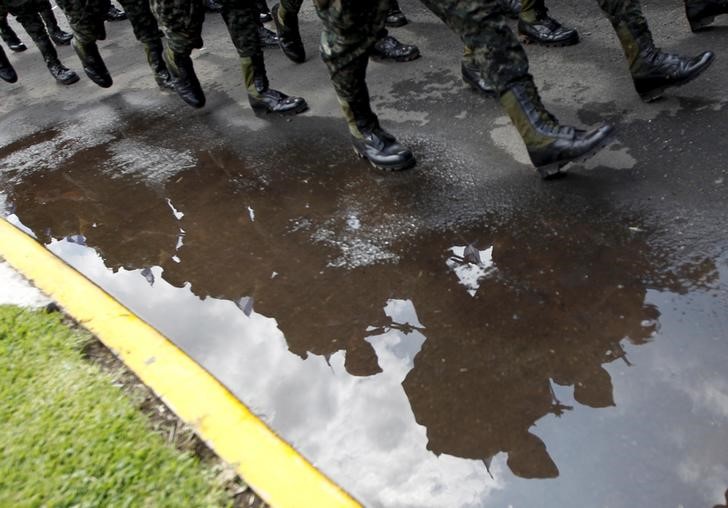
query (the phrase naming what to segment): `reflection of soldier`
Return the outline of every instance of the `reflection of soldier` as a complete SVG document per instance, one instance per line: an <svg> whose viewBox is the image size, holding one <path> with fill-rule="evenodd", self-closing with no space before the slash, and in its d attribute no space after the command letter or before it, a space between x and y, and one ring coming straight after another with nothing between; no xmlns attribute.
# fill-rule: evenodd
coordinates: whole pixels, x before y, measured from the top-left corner
<svg viewBox="0 0 728 508"><path fill-rule="evenodd" d="M82 235L87 245L97 250L107 266L115 271L120 268L131 270L161 265L174 254L179 235L179 226L163 196L133 177L95 171L107 162L107 154L104 150L83 152L77 156L84 158L84 165L72 160L60 170L39 172L25 177L10 190L9 198L22 222L34 231L40 242L47 243L54 239ZM129 196L134 196L135 206L129 207Z"/></svg>
<svg viewBox="0 0 728 508"><path fill-rule="evenodd" d="M569 409L557 399L553 385L574 386L574 400L594 409L614 405L611 377L603 365L626 357L620 341L642 344L654 333L658 312L644 302L647 288L678 290L684 276L703 281L716 267L709 262L675 277L666 272L665 262L638 237L624 228L589 223L550 211L549 219L534 220L531 215L490 232L494 266L472 297L446 267L443 256L404 256L400 262L346 270L327 266L333 250L311 240L314 228L306 227L307 219L338 218L340 198L365 201L355 186L343 185L340 175L333 183L322 176L304 186L299 179L267 172L265 188L236 156L228 152L197 152L198 167L177 175L158 193L131 177L110 171L114 178L85 169L100 167L107 151L93 149L77 155L86 161L82 168L72 160L59 170L28 176L10 191L19 218L43 239L82 233L111 268L163 267L162 277L173 286L190 288L194 295L235 301L252 296L255 310L276 320L292 352L303 357L310 353L326 356L345 350L347 372L364 377L379 372L376 354L366 337L382 333L375 329L392 325L384 320L383 305L391 298L410 298L423 328L417 331L427 337L403 384L417 421L426 428L431 451L486 461L504 451L513 474L532 479L558 476L558 468L531 427L547 414L560 415ZM445 252L463 237L488 237L481 229L473 231L435 232L417 240L431 252ZM183 217L175 221L167 197ZM183 245L177 245L178 230L185 230ZM127 196L134 196L134 209L128 208ZM614 224L634 223L616 218Z"/></svg>

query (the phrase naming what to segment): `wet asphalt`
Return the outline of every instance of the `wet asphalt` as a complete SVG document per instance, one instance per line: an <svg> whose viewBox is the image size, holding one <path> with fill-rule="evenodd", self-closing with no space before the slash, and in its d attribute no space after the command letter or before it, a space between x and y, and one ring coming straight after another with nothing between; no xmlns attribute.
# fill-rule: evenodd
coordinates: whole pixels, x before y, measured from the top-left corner
<svg viewBox="0 0 728 508"><path fill-rule="evenodd" d="M392 34L421 48L424 58L408 64L371 63L370 89L384 124L415 149L419 167L404 174L379 174L353 156L325 70L316 56L318 21L308 4L301 19L310 61L298 67L273 49L266 52L272 85L306 97L312 111L291 120L257 119L248 107L233 50L221 19L208 15L204 48L195 59L209 97L207 108L193 112L172 95L158 93L127 23L112 24L102 50L116 84L105 91L86 80L65 89L52 83L34 49L10 56L21 82L0 89L0 210L180 345L317 466L370 507L712 507L723 502L728 483L728 264L726 119L728 60L728 16L702 35L690 34L679 0L644 2L659 45L688 54L714 48L719 57L710 72L656 104L644 105L634 93L613 33L592 2L554 1L553 13L581 30L582 44L562 49L527 48L546 103L565 121L588 125L607 120L618 127L618 142L561 180L543 183L526 163L525 152L499 107L466 89L459 80L459 41L417 3L402 2L412 23ZM68 66L79 67L69 48L60 51Z"/></svg>

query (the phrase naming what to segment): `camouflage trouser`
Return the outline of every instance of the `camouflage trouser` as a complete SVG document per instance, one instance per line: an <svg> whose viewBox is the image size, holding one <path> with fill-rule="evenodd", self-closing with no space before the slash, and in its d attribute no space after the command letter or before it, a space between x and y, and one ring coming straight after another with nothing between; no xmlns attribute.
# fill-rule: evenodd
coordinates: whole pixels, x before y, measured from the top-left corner
<svg viewBox="0 0 728 508"><path fill-rule="evenodd" d="M605 13L613 26L621 43L632 73L639 72L642 62L640 58L640 48L653 47L654 43L646 20L642 12L640 0L597 0L598 4Z"/></svg>
<svg viewBox="0 0 728 508"><path fill-rule="evenodd" d="M203 0L150 0L151 9L167 39L167 43L170 49L175 53L188 56L193 49L202 47L203 43L201 33L205 15L205 8Z"/></svg>
<svg viewBox="0 0 728 508"><path fill-rule="evenodd" d="M48 63L58 61L58 56L54 46L49 37L45 26L39 14L40 11L47 8L48 0L0 0L0 14L4 13L5 17L9 13L16 17L17 20L35 43L44 59Z"/></svg>
<svg viewBox="0 0 728 508"><path fill-rule="evenodd" d="M102 0L57 0L58 6L62 9L66 16L75 38L80 44L90 44L106 38L105 25L104 27L106 9Z"/></svg>
<svg viewBox="0 0 728 508"><path fill-rule="evenodd" d="M374 0L365 3L354 0L316 0L317 11L324 24L321 46L322 57L328 68L352 135L357 136L359 128L374 125L377 119L368 106L369 98L365 80L369 50L376 40L378 31L382 28L389 4L387 0ZM502 94L513 85L520 82L533 82L528 70L528 60L521 45L504 18L499 0L421 0L425 5L461 37L466 46L472 48L474 61L481 67L481 71L490 78L497 91Z"/></svg>
<svg viewBox="0 0 728 508"><path fill-rule="evenodd" d="M258 29L260 25L259 18L259 12L255 0L221 0L222 15L227 27L232 41L240 57L245 58L263 54L258 33Z"/></svg>
<svg viewBox="0 0 728 508"><path fill-rule="evenodd" d="M163 35L151 10L149 0L118 0L122 7L127 14L136 39L143 44L154 44L161 39Z"/></svg>

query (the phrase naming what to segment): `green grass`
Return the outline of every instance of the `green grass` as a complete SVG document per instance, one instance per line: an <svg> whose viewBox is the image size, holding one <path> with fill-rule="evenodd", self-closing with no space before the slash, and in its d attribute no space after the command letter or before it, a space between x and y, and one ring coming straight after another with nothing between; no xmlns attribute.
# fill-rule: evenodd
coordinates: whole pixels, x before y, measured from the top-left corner
<svg viewBox="0 0 728 508"><path fill-rule="evenodd" d="M0 306L0 507L53 506L102 507L195 507L228 505L230 500L212 468L204 466L193 454L179 451L153 430L149 419L135 407L131 399L113 384L113 378L83 358L82 349L90 337L64 325L59 314L23 310L13 306Z"/></svg>

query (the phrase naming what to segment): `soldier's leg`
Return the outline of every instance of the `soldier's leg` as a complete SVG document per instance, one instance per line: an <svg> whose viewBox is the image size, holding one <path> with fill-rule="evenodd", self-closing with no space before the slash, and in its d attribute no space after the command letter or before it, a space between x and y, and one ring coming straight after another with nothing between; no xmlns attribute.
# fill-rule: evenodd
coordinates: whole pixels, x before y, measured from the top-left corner
<svg viewBox="0 0 728 508"><path fill-rule="evenodd" d="M691 30L694 32L700 31L710 25L714 20L716 16L728 14L728 0L685 0L685 5L686 15L690 24Z"/></svg>
<svg viewBox="0 0 728 508"><path fill-rule="evenodd" d="M52 10L51 4L46 0L42 2L43 7L40 9L39 13L46 26L47 32L54 43L59 46L69 45L72 38L72 34L66 32L61 29Z"/></svg>
<svg viewBox="0 0 728 508"><path fill-rule="evenodd" d="M46 31L46 29L38 12L42 7L42 3L36 0L15 0L6 4L11 14L13 14L26 31L38 48L51 74L59 83L67 85L77 82L80 79L76 73L66 68L59 60L57 52Z"/></svg>
<svg viewBox="0 0 728 508"><path fill-rule="evenodd" d="M295 63L303 63L306 58L305 49L301 37L299 29L298 16L303 0L282 0L279 4L274 5L272 9L272 15L275 25L279 44L285 56Z"/></svg>
<svg viewBox="0 0 728 508"><path fill-rule="evenodd" d="M0 78L7 82L12 83L17 82L17 75L2 47L0 45Z"/></svg>
<svg viewBox="0 0 728 508"><path fill-rule="evenodd" d="M164 53L164 59L173 80L175 89L182 100L193 107L200 108L204 106L206 100L190 57L192 50L201 48L203 44L201 34L205 13L204 0L150 0L150 7L162 30L167 39L167 48Z"/></svg>
<svg viewBox="0 0 728 508"><path fill-rule="evenodd" d="M83 70L90 79L99 86L107 89L114 83L98 50L97 41L106 39L104 20L106 4L101 0L57 0L57 4L63 11L74 34L72 45L83 66Z"/></svg>
<svg viewBox="0 0 728 508"><path fill-rule="evenodd" d="M173 88L172 80L162 56L164 50L162 40L163 35L151 10L149 0L119 0L128 17L136 39L143 45L147 60L156 82L160 88Z"/></svg>
<svg viewBox="0 0 728 508"><path fill-rule="evenodd" d="M627 59L636 90L645 101L652 101L660 97L667 88L685 84L693 80L708 68L714 59L714 53L707 51L693 58L685 57L664 52L655 46L648 24L642 12L639 0L596 0L607 15L620 41Z"/></svg>
<svg viewBox="0 0 728 508"><path fill-rule="evenodd" d="M10 26L7 19L9 12L1 0L0 2L0 36L12 51L17 52L25 51L27 48L20 40L15 32Z"/></svg>
<svg viewBox="0 0 728 508"><path fill-rule="evenodd" d="M567 46L575 44L579 42L579 36L576 29L564 27L556 20L548 15L548 10L545 4L545 0L522 0L521 10L519 15L518 32L526 43L534 43L546 46Z"/></svg>
<svg viewBox="0 0 728 508"><path fill-rule="evenodd" d="M366 159L375 167L386 170L403 170L415 165L415 159L411 151L402 145L390 134L381 128L377 117L371 108L366 78L366 71L372 46L376 43L378 35L383 28L388 6L387 1L379 0L358 4L354 2L345 5L341 2L318 0L317 11L324 24L321 42L321 55L327 67L351 135L355 152L361 157Z"/></svg>
<svg viewBox="0 0 728 508"><path fill-rule="evenodd" d="M258 27L260 23L257 9L254 0L222 0L222 16L228 28L230 36L240 58L243 77L251 106L256 113L296 114L306 110L307 106L305 100L299 97L290 97L280 91L270 88L264 63L264 58L258 34Z"/></svg>

